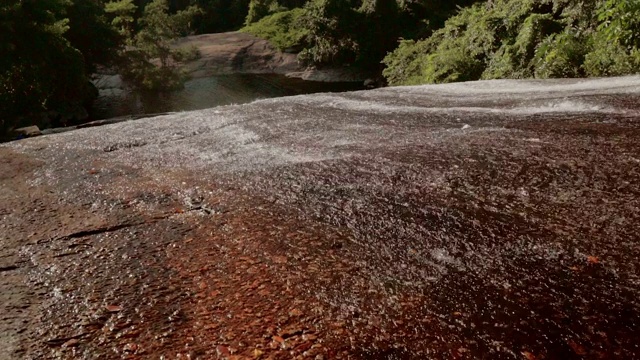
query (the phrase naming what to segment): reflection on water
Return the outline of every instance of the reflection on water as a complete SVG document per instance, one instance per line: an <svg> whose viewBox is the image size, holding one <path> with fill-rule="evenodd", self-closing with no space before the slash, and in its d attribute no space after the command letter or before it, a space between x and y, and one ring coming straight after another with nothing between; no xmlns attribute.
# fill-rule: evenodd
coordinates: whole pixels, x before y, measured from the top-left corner
<svg viewBox="0 0 640 360"><path fill-rule="evenodd" d="M178 92L158 94L144 94L127 91L122 92L118 95L102 96L94 103L93 119L103 119L132 114L146 114L203 109L223 105L247 103L259 99L322 92L339 92L363 89L362 83L345 82L333 83L306 81L281 75L267 74L233 74L194 79L187 82L184 89Z"/></svg>

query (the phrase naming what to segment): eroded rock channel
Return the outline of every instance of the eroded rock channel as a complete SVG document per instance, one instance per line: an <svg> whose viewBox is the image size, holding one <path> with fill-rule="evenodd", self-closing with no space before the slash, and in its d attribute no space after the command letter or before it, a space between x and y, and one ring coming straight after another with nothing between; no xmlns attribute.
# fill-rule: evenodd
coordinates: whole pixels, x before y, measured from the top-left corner
<svg viewBox="0 0 640 360"><path fill-rule="evenodd" d="M0 146L0 344L0 358L212 358L409 359L640 359L640 281L639 276L640 242L640 77L606 79L546 81L497 81L435 86L389 88L363 92L298 96L168 115L24 140Z"/></svg>

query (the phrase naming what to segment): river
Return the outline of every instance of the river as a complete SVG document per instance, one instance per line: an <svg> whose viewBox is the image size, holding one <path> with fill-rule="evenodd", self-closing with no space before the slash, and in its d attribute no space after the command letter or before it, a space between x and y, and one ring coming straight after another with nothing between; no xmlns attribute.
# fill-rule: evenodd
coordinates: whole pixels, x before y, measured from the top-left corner
<svg viewBox="0 0 640 360"><path fill-rule="evenodd" d="M145 93L123 90L120 84L111 85L107 83L97 84L100 89L100 96L94 104L92 115L93 119L104 119L133 114L138 115L203 109L223 105L248 103L259 99L324 92L340 92L358 90L363 88L362 82L322 82L310 81L273 74L232 74L193 79L186 82L183 90L169 93Z"/></svg>

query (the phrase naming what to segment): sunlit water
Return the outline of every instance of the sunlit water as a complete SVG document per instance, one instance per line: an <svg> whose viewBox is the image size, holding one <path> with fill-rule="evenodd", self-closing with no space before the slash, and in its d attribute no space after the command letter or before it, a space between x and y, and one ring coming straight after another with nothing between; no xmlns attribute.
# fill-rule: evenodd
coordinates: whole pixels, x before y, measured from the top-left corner
<svg viewBox="0 0 640 360"><path fill-rule="evenodd" d="M363 89L362 83L344 82L336 82L332 83L309 81L272 74L235 74L193 79L187 82L183 90L175 92L159 94L146 94L129 91L119 91L106 96L102 95L94 104L93 119L103 119L132 114L149 114L180 111L197 110L223 105L247 103L259 99L323 92L342 92Z"/></svg>

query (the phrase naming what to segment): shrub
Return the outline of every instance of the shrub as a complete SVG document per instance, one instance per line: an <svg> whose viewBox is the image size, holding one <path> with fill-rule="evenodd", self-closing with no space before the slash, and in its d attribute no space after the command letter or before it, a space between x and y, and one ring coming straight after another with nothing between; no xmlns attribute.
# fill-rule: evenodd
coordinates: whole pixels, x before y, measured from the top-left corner
<svg viewBox="0 0 640 360"><path fill-rule="evenodd" d="M184 82L189 78L180 69L170 65L158 66L149 61L148 53L138 50L131 50L126 53L122 60L125 63L120 66L120 72L122 76L126 81L142 91L149 91L153 92L162 91L171 91L183 88Z"/></svg>
<svg viewBox="0 0 640 360"><path fill-rule="evenodd" d="M585 40L577 34L567 31L551 35L545 39L539 44L533 64L534 64L534 73L536 78L561 78L566 77L573 78L583 76L582 66L588 49Z"/></svg>
<svg viewBox="0 0 640 360"><path fill-rule="evenodd" d="M489 55L487 65L482 75L482 79L514 78L526 78L534 76L533 64L531 62L535 54L538 45L545 37L563 28L558 23L551 14L534 14L527 17L519 29L513 43L503 43L498 50Z"/></svg>
<svg viewBox="0 0 640 360"><path fill-rule="evenodd" d="M396 50L385 57L383 62L387 67L383 73L389 83L393 85L501 78L521 78L578 77L588 75L622 75L640 71L640 0L601 0L595 1L567 0L497 0L463 9L447 20L444 27L425 40L413 42L402 42Z"/></svg>
<svg viewBox="0 0 640 360"><path fill-rule="evenodd" d="M0 137L14 127L33 124L30 119L48 111L63 112L67 109L81 107L93 94L87 90L88 79L85 73L85 64L82 53L73 47L64 36L68 29L68 20L63 16L68 2L50 0L52 1L6 2L0 5L0 68Z"/></svg>
<svg viewBox="0 0 640 360"><path fill-rule="evenodd" d="M299 60L304 64L313 64L317 65L330 64L336 65L355 62L359 49L357 38L357 27L361 19L355 7L358 2L351 0L315 0L306 4L302 20L309 32L306 38L308 47L299 54Z"/></svg>
<svg viewBox="0 0 640 360"><path fill-rule="evenodd" d="M494 47L494 33L497 29L486 15L487 8L480 4L464 9L457 15L447 21L446 26L436 32L428 39L414 43L408 42L403 43L400 48L387 56L382 62L388 66L383 73L390 85L424 83L449 82L479 79L484 69L484 63ZM410 71L395 68L404 63L409 63ZM419 74L412 73L420 70ZM420 50L427 50L426 54Z"/></svg>
<svg viewBox="0 0 640 360"><path fill-rule="evenodd" d="M603 0L597 10L599 23L598 29L609 41L614 42L628 49L640 47L640 0Z"/></svg>
<svg viewBox="0 0 640 360"><path fill-rule="evenodd" d="M412 40L405 40L401 41L397 49L390 55L386 57L382 62L387 66L383 71L383 75L387 80L389 84L394 85L402 84L407 85L414 85L427 82L423 76L426 63L426 58L422 55L431 52L430 45L435 40L431 37L430 41L421 41L417 42Z"/></svg>
<svg viewBox="0 0 640 360"><path fill-rule="evenodd" d="M139 19L139 23L143 28L130 40L133 46L124 52L120 63L119 70L125 80L135 87L145 91L169 91L182 88L187 76L177 66L179 62L189 58L198 56L197 52L188 49L178 50L172 48L172 42L178 37L188 34L191 20L202 11L194 5L169 15L169 4L167 0L154 0L145 6L143 16ZM153 62L159 61L159 67Z"/></svg>
<svg viewBox="0 0 640 360"><path fill-rule="evenodd" d="M280 8L278 2L275 0L251 0L249 4L248 14L245 19L245 26L247 26L257 22L269 15L274 13L280 10L286 10L286 8Z"/></svg>
<svg viewBox="0 0 640 360"><path fill-rule="evenodd" d="M301 47L309 33L300 21L304 11L301 7L296 9L284 11L269 15L254 23L243 28L242 31L250 33L258 37L266 39L274 46L281 50L292 48L297 48Z"/></svg>
<svg viewBox="0 0 640 360"><path fill-rule="evenodd" d="M640 0L607 0L602 2L598 8L598 23L597 31L592 37L592 51L586 54L583 67L588 76L610 76L636 73L640 72Z"/></svg>
<svg viewBox="0 0 640 360"><path fill-rule="evenodd" d="M583 66L586 76L614 76L637 73L640 72L640 50L634 47L630 51L618 43L609 41L607 37L597 33L593 40L593 50L586 55Z"/></svg>

